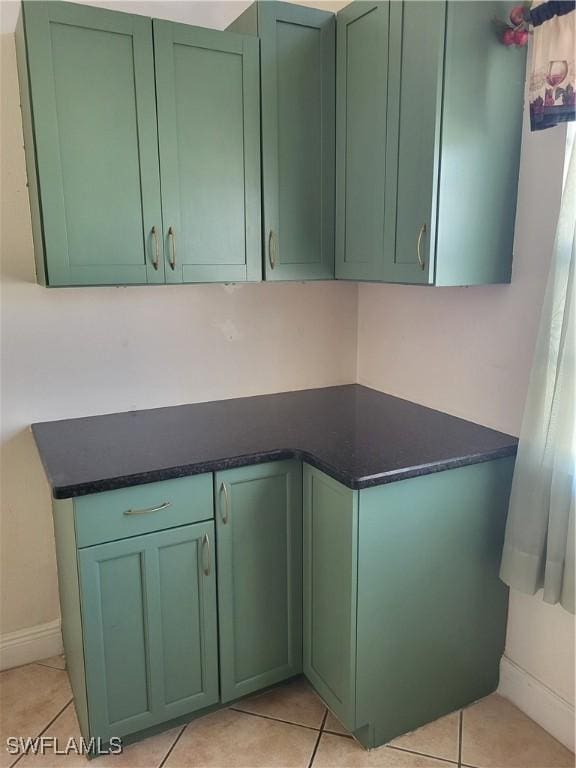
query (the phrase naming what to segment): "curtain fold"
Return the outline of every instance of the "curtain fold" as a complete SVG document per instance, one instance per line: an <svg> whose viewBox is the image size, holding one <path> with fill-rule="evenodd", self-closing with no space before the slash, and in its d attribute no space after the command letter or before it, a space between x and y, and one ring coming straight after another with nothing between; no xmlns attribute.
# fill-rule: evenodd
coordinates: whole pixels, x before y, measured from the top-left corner
<svg viewBox="0 0 576 768"><path fill-rule="evenodd" d="M533 594L543 587L543 599L550 603L560 602L569 612L575 613L574 572L576 429L575 401L576 397L575 361L576 354L575 275L576 192L576 152L573 142L564 187L549 280L546 291L521 431L512 487L500 576L505 583L525 593Z"/></svg>

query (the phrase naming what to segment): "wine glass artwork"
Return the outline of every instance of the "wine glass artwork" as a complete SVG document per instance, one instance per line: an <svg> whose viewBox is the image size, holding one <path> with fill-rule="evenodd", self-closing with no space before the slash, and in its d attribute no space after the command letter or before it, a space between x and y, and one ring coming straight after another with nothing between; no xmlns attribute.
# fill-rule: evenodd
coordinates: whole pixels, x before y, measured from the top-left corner
<svg viewBox="0 0 576 768"><path fill-rule="evenodd" d="M546 81L551 88L554 88L560 85L565 79L568 73L568 64L566 60L556 60L550 62L548 73L546 77Z"/></svg>

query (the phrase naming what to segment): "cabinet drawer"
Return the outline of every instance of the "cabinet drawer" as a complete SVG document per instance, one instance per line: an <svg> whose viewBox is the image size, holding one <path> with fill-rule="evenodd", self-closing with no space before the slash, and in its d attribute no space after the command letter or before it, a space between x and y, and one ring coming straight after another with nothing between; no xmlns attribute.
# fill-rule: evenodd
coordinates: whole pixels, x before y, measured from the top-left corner
<svg viewBox="0 0 576 768"><path fill-rule="evenodd" d="M77 547L84 547L214 518L212 473L199 475L132 487L80 497L74 500Z"/></svg>

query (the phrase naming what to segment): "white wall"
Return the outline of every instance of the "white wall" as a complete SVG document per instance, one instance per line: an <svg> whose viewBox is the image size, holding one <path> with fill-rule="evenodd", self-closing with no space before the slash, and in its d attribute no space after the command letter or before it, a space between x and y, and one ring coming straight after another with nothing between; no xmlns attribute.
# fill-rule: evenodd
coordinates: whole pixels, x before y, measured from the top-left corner
<svg viewBox="0 0 576 768"><path fill-rule="evenodd" d="M565 149L565 130L558 128L531 135L525 121L523 139L512 284L504 286L429 289L420 287L364 285L359 287L358 352L358 382L516 435L519 431L558 214ZM540 599L511 591L506 653L505 693L553 732L574 748L574 618L560 607L545 605ZM554 708L555 715L547 720L545 711Z"/></svg>
<svg viewBox="0 0 576 768"><path fill-rule="evenodd" d="M29 428L31 422L118 411L352 382L356 375L357 288L347 284L261 284L249 286L182 286L127 288L44 289L35 282L13 35L18 5L2 2L1 133L2 418L1 433L2 479L1 632L11 642L22 638L11 634L36 625L51 624L59 616L50 496ZM241 11L240 3L128 3L99 3L117 8L204 25L224 26Z"/></svg>
<svg viewBox="0 0 576 768"><path fill-rule="evenodd" d="M424 287L360 285L358 362L360 382L415 401L515 434L519 433L530 368L553 242L561 190L565 132L560 128L530 135L525 125L523 143L512 281L510 285L428 289Z"/></svg>

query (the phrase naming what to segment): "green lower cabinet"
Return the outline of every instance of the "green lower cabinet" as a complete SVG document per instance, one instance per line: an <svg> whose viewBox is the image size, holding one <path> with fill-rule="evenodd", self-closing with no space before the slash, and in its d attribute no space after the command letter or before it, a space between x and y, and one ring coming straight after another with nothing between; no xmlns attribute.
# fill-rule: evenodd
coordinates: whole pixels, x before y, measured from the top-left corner
<svg viewBox="0 0 576 768"><path fill-rule="evenodd" d="M508 592L498 575L514 459L501 459L352 492L311 467L304 467L304 672L321 697L366 748L376 747L494 691L498 685L499 663L504 649Z"/></svg>
<svg viewBox="0 0 576 768"><path fill-rule="evenodd" d="M196 478L185 478L73 500L54 501L54 513L64 645L79 720L84 738L139 737L146 731L189 718L303 672L327 705L366 748L376 747L495 691L505 639L508 591L498 576L514 459L505 458L359 490L351 490L317 469L293 460L246 466ZM78 526L89 511L100 512L108 542L78 547ZM169 529L146 532L147 516L160 513ZM215 512L215 520L178 524L185 509L189 517ZM113 538L128 530L117 522L116 515L129 516L132 536ZM94 540L86 526L80 540Z"/></svg>
<svg viewBox="0 0 576 768"><path fill-rule="evenodd" d="M349 730L355 730L356 636L358 493L347 488L318 470L304 465L304 561L303 565L304 593L304 673L331 709Z"/></svg>
<svg viewBox="0 0 576 768"><path fill-rule="evenodd" d="M221 700L227 702L302 672L302 464L296 461L281 461L224 471L215 475L217 538Z"/></svg>
<svg viewBox="0 0 576 768"><path fill-rule="evenodd" d="M216 590L214 551L214 523L209 521L80 549L78 553L87 699L90 734L106 740L113 736L124 736L212 705L219 700L218 679Z"/></svg>

